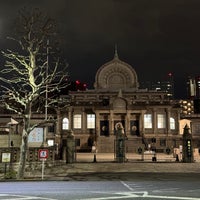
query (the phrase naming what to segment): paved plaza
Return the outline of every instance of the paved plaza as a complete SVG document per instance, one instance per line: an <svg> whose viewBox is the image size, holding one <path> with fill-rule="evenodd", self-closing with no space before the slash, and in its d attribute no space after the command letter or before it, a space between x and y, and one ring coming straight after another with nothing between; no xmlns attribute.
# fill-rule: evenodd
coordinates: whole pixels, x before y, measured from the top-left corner
<svg viewBox="0 0 200 200"><path fill-rule="evenodd" d="M57 161L50 164L44 161L44 169L43 180L97 180L106 179L111 180L119 177L119 178L123 177L127 179L134 174L134 178L140 174L146 174L160 177L162 173L163 174L173 177L173 174L181 174L187 176L191 174L195 177L200 178L200 163L199 159L192 163L184 163L180 161L178 162L173 154L156 154L156 159L156 161L152 161L152 156L155 156L155 155L150 153L145 155L135 154L126 154L126 159L124 163L119 163L115 161L115 157L113 153L97 153L95 158L93 153L76 153L76 162L70 164L63 161ZM37 167L27 170L25 176L26 180L42 180L42 161ZM1 174L1 179L3 179L3 174ZM34 166L34 162L30 165Z"/></svg>
<svg viewBox="0 0 200 200"><path fill-rule="evenodd" d="M173 174L187 174L185 175L192 174L198 177L200 176L200 164L199 160L192 163L186 163L180 162L182 161L177 162L175 157L171 153L170 155L164 154L156 154L157 161L152 161L152 155L144 155L144 156L137 154L126 154L126 162L122 163L117 163L115 160L114 154L110 153L101 153L97 154L94 163L94 154L90 153L80 153L76 155L76 162L71 164L61 163L60 164L56 163L55 166L47 167L45 169L44 179L49 180L74 180L74 177L78 177L78 181L82 179L87 180L87 178L92 181L94 176L98 176L102 178L102 174L106 179L106 175L108 177L116 178L117 175L123 176L123 174L128 178L132 174L152 174L156 175L163 174L169 174L169 176L173 176ZM36 172L27 174L27 178L41 178L41 171ZM93 179L96 180L96 178Z"/></svg>

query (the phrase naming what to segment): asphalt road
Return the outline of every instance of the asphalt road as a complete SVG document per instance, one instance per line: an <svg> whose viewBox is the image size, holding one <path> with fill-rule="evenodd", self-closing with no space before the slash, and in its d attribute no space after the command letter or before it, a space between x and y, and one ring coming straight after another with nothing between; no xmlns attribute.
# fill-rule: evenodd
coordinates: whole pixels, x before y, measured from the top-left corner
<svg viewBox="0 0 200 200"><path fill-rule="evenodd" d="M113 173L107 172L95 172L91 173L81 173L69 174L63 177L55 177L51 178L54 180L57 178L64 181L122 181L120 180L127 181L175 181L190 182L199 181L200 183L200 173L174 173L156 172L157 173L150 172L111 172ZM49 180L51 180L51 179L50 177Z"/></svg>
<svg viewBox="0 0 200 200"><path fill-rule="evenodd" d="M183 200L200 200L200 180L197 174L188 174L184 175L176 174L171 175L167 174L153 174L141 173L140 175L136 176L131 175L133 179L120 179L120 173L117 180L107 181L109 180L93 181L35 181L13 182L0 182L0 200L105 200L109 199L113 200L115 199L152 200L159 199L166 200L164 199Z"/></svg>

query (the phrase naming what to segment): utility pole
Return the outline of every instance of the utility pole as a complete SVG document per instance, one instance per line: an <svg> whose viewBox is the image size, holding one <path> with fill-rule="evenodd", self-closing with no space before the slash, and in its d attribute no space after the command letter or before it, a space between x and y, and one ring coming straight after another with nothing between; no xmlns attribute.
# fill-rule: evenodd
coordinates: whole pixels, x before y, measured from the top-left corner
<svg viewBox="0 0 200 200"><path fill-rule="evenodd" d="M46 50L47 56L46 60L47 58L46 64L47 62L46 67L46 81L45 96L45 124L43 136L43 141L42 145L43 147L47 145L46 141L47 135L48 125L47 127L48 111L48 83L47 79L48 81L48 77L49 61L49 38L47 41L47 46Z"/></svg>

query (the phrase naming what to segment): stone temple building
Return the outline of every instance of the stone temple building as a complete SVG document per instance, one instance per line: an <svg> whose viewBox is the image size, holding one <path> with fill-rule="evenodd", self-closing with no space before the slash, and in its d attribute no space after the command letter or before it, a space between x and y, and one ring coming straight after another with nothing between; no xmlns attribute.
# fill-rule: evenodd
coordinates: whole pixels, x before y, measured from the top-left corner
<svg viewBox="0 0 200 200"><path fill-rule="evenodd" d="M139 82L137 74L133 67L127 63L119 59L117 51L115 51L114 57L111 61L104 64L100 67L96 73L94 87L95 88L84 91L72 91L69 93L71 100L70 107L61 111L59 115L61 116L62 120L59 131L62 135L64 144L68 130L73 130L76 141L76 147L77 151L84 152L91 151L91 146L95 143L99 152L115 152L115 147L116 131L115 126L120 121L123 125L126 137L126 152L137 152L139 147L149 149L156 148L158 153L159 152L173 151L173 148L178 148L181 143L181 137L179 129L180 111L179 105L170 100L165 92L151 91L139 89Z"/></svg>
<svg viewBox="0 0 200 200"><path fill-rule="evenodd" d="M128 153L139 153L139 151L154 150L159 153L173 153L178 151L182 152L183 138L183 130L186 124L190 126L193 137L193 143L199 156L200 138L200 114L188 115L184 114L179 100L174 100L170 99L166 92L157 91L144 89L140 89L138 77L134 67L119 59L117 51L115 51L114 57L111 61L104 64L97 70L93 89L89 89L85 91L71 91L67 94L60 95L56 106L48 108L48 119L52 119L48 123L35 128L29 135L28 141L29 145L28 155L27 159L30 161L38 161L38 150L41 148L48 148L50 160L59 159L66 160L67 145L69 141L69 135L73 132L75 140L75 152L91 152L94 145L95 145L99 153L112 153L116 152L116 128L120 121L123 126L125 137L125 151ZM4 108L0 106L0 154L12 150L13 154L13 161L19 160L19 149L21 142L21 135L23 123L19 116L8 111ZM45 116L44 112L33 112L32 121L34 124L44 120Z"/></svg>

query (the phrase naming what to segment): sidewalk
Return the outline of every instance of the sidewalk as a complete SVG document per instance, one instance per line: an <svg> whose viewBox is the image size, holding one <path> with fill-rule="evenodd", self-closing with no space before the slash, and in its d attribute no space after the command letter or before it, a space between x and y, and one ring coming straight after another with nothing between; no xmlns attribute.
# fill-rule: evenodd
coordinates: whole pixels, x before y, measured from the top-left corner
<svg viewBox="0 0 200 200"><path fill-rule="evenodd" d="M114 158L114 154L106 153L98 153L96 156L96 162L94 162L94 154L90 153L78 153L76 156L76 162L71 164L67 164L63 162L60 166L57 165L49 167L45 167L45 171L44 178L46 180L100 180L104 179L109 180L115 180L120 177L126 178L139 176L141 174L154 174L154 176L159 176L162 174L168 174L169 176L173 176L173 174L183 174L180 176L188 176L188 174L193 174L194 177L200 177L200 162L188 163L176 162L173 155L161 154L157 154L157 161L152 163L152 155L144 155L144 161L141 160L141 155L135 154L126 154L127 162L121 163L117 163ZM27 176L28 179L41 179L41 170L36 172L30 172Z"/></svg>
<svg viewBox="0 0 200 200"><path fill-rule="evenodd" d="M176 160L171 153L170 155L164 154L156 154L157 161L152 162L152 154L144 156L144 160L142 160L142 155L136 154L126 154L126 162L122 163L117 163L113 153L98 153L96 156L96 162L94 162L94 153L76 153L76 162L69 164L63 161L64 162L55 161L53 164L45 163L44 174L43 175L44 180L100 180L104 179L109 180L115 180L122 177L127 179L131 176L134 177L146 174L147 176L150 174L154 176L159 176L162 174L168 174L169 176L173 176L173 174L183 174L180 176L189 176L193 173L193 177L198 177L200 180L200 162L198 161L192 163L188 163L176 162ZM40 165L37 169L26 171L25 176L25 180L41 180L42 176L42 168Z"/></svg>
<svg viewBox="0 0 200 200"><path fill-rule="evenodd" d="M60 167L52 168L45 168L44 180L71 181L97 181L106 180L110 181L117 180L134 180L142 178L146 180L155 180L155 178L159 179L168 180L174 180L174 176L176 181L179 178L183 178L187 179L192 177L194 181L195 180L200 180L200 163L183 163L171 162L167 163L161 162L138 162L114 163L107 162L95 163L81 163L67 164ZM38 173L33 176L26 177L29 179L34 179L41 180L41 172Z"/></svg>

